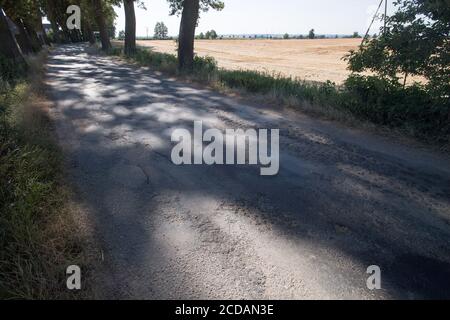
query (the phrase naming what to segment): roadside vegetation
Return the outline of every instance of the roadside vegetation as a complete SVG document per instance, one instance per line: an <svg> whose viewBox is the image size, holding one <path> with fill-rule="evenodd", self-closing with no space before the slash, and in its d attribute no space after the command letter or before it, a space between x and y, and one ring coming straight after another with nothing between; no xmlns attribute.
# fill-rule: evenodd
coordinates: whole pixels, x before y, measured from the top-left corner
<svg viewBox="0 0 450 320"><path fill-rule="evenodd" d="M14 65L8 64L3 59L0 68L2 77L0 83L0 299L15 299L76 298L81 296L70 293L66 287L66 267L73 264L85 266L87 259L84 249L84 241L68 205L70 194L63 180L63 172L62 155L56 143L53 130L49 120L47 110L49 103L46 97L43 82L44 73L43 66L47 52L42 52L36 56L27 58L28 73L18 72Z"/></svg>

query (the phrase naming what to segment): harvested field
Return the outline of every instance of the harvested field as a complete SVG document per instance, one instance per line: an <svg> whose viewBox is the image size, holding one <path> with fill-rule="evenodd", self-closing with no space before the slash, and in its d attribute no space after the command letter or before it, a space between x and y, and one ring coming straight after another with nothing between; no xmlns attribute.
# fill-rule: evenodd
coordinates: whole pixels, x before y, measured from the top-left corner
<svg viewBox="0 0 450 320"><path fill-rule="evenodd" d="M220 67L231 69L246 69L273 72L308 80L319 81L330 80L337 83L342 83L349 73L346 62L341 58L352 49L356 49L362 39L326 39L304 40L257 40L195 40L195 51L202 56L213 56L218 62ZM152 48L157 52L175 53L176 47L175 41L152 41L137 41L138 45Z"/></svg>

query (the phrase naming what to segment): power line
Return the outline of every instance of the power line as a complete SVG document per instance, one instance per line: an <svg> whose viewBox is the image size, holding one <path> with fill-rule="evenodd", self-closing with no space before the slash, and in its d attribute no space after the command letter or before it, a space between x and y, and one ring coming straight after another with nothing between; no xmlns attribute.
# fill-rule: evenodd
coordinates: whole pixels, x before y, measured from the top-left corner
<svg viewBox="0 0 450 320"><path fill-rule="evenodd" d="M387 4L387 0L381 0L376 11L370 24L367 30L365 35L362 40L361 45L362 46L365 40L366 40L372 26L377 16L382 4L383 4L383 1L385 1L385 14L384 21L385 19L384 31L386 27L386 22Z"/></svg>

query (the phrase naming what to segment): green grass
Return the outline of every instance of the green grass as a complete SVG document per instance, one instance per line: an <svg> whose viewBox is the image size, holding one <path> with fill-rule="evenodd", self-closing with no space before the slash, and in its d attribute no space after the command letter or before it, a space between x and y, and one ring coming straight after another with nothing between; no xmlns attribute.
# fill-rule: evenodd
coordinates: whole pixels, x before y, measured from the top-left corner
<svg viewBox="0 0 450 320"><path fill-rule="evenodd" d="M306 81L271 73L246 70L229 70L218 68L215 60L211 57L201 57L195 56L194 71L188 78L219 88L229 88L268 98L279 104L296 108L312 113L350 123L359 122L364 122L395 129L424 141L431 142L438 145L444 149L450 150L450 105L448 97L439 97L433 94L432 88L417 84L405 88L399 84L375 77L354 75L349 77L343 85L339 86L331 82L325 83ZM155 52L147 48L138 48L136 55L128 58L142 65L177 76L177 60L175 55ZM122 56L122 48L116 47L111 51L111 55Z"/></svg>
<svg viewBox="0 0 450 320"><path fill-rule="evenodd" d="M13 85L7 85L3 81L0 93L0 299L47 299L76 298L77 294L69 293L65 286L65 271L67 266L73 264L84 266L86 262L82 237L68 209L69 189L64 185L62 156L52 132L52 128L45 109L47 103L42 83L43 72L42 67L46 54L42 54L38 57L30 59L30 77L16 79Z"/></svg>

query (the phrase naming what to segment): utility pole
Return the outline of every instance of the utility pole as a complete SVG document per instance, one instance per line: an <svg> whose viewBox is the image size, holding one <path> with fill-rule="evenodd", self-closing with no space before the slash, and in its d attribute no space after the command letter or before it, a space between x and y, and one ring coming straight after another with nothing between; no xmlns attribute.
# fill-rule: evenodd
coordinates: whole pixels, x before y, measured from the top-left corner
<svg viewBox="0 0 450 320"><path fill-rule="evenodd" d="M384 21L384 27L383 32L385 35L386 31L386 26L387 14L388 4L388 0L385 0L385 6Z"/></svg>

